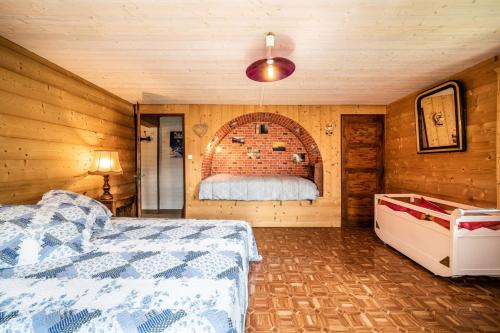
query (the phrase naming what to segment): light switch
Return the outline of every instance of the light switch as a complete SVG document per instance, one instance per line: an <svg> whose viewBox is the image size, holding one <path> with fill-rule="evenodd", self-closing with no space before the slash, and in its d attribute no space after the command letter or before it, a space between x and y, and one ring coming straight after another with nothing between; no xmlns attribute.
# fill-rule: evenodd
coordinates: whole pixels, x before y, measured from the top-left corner
<svg viewBox="0 0 500 333"><path fill-rule="evenodd" d="M188 160L192 160L193 158L192 154L188 154L187 157Z"/></svg>

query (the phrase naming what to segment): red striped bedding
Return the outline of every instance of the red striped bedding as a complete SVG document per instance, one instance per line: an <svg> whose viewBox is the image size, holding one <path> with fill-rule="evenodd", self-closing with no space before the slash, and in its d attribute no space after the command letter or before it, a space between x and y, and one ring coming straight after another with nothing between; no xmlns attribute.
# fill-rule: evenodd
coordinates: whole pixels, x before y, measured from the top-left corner
<svg viewBox="0 0 500 333"><path fill-rule="evenodd" d="M426 214L419 211L386 201L382 199L379 199L379 204L383 204L393 210L407 213L413 216L418 219L422 220L426 220L434 222L450 230L450 222L447 220ZM483 227L488 228L492 230L500 230L500 222L495 221L495 222L484 221L482 222L460 222L458 226L459 229L475 230ZM419 198L409 204L420 207L435 211L443 214L450 215L448 212L438 205L423 198Z"/></svg>

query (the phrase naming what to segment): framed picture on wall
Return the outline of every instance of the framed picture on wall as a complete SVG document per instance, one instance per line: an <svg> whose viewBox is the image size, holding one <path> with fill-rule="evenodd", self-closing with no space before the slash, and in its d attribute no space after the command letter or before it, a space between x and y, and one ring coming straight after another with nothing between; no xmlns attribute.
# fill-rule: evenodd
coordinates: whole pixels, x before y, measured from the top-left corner
<svg viewBox="0 0 500 333"><path fill-rule="evenodd" d="M253 148L249 147L248 149L247 147L247 155L249 159L260 159L260 150L258 149Z"/></svg>
<svg viewBox="0 0 500 333"><path fill-rule="evenodd" d="M232 143L237 143L242 145L245 144L245 137L237 136L233 136L232 139Z"/></svg>
<svg viewBox="0 0 500 333"><path fill-rule="evenodd" d="M466 151L466 118L463 100L462 85L456 81L449 81L422 93L417 96L415 112L416 122L417 148L418 153L455 152Z"/></svg>
<svg viewBox="0 0 500 333"><path fill-rule="evenodd" d="M256 134L268 134L269 129L267 124L256 124Z"/></svg>
<svg viewBox="0 0 500 333"><path fill-rule="evenodd" d="M287 146L285 142L273 142L272 150L275 151L286 151L286 148Z"/></svg>
<svg viewBox="0 0 500 333"><path fill-rule="evenodd" d="M292 156L292 161L295 163L303 163L305 162L306 154L304 153L294 153Z"/></svg>
<svg viewBox="0 0 500 333"><path fill-rule="evenodd" d="M170 147L171 149L170 154L170 158L182 158L183 156L183 132L181 131L170 131Z"/></svg>

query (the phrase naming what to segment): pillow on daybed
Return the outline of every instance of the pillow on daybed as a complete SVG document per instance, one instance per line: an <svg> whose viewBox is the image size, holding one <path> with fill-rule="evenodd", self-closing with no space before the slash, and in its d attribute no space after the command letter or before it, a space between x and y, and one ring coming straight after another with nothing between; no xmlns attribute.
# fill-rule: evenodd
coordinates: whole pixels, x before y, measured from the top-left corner
<svg viewBox="0 0 500 333"><path fill-rule="evenodd" d="M433 202L429 201L422 197L421 198L416 200L413 204L425 208L444 214L449 215L449 213L437 204Z"/></svg>
<svg viewBox="0 0 500 333"><path fill-rule="evenodd" d="M419 211L408 208L386 201L385 202L383 198L379 201L393 210L407 213L418 219L432 221L448 229L449 229L449 221L438 217L428 215ZM440 206L421 197L421 198L414 201L409 204L431 210L448 215L450 214Z"/></svg>
<svg viewBox="0 0 500 333"><path fill-rule="evenodd" d="M447 215L449 215L449 213L441 207L435 203L429 201L422 197L421 198L416 200L413 204L417 206L438 212ZM422 219L432 221L448 229L450 228L450 222L444 219L438 217L432 216L427 215L416 211L413 211L418 214L412 214L411 212L409 213L416 217ZM424 216L422 217L416 216L419 214L423 214Z"/></svg>
<svg viewBox="0 0 500 333"><path fill-rule="evenodd" d="M112 215L111 211L104 205L98 201L87 196L66 190L52 190L45 193L42 198L38 203L40 205L55 205L57 206L63 203L76 205L77 206L88 208L95 217L95 222L92 226L92 230L96 231L107 230L113 230L110 218Z"/></svg>
<svg viewBox="0 0 500 333"><path fill-rule="evenodd" d="M91 226L94 221L88 210L77 206L65 204L61 207L34 205L16 205L0 206L0 269L9 268L24 265L33 264L64 257L78 255L92 250L92 246L89 240L91 235Z"/></svg>

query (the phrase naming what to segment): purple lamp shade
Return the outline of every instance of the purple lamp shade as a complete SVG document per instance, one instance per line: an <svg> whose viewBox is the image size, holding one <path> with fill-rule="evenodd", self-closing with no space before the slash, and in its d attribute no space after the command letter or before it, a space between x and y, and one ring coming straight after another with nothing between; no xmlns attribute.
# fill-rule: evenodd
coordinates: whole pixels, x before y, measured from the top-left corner
<svg viewBox="0 0 500 333"><path fill-rule="evenodd" d="M261 59L255 62L248 66L246 70L246 74L248 78L255 81L262 82L269 82L278 81L286 78L292 74L295 70L295 64L291 61L285 58L279 57L276 57L268 59Z"/></svg>

